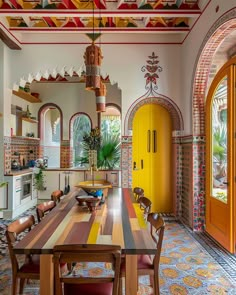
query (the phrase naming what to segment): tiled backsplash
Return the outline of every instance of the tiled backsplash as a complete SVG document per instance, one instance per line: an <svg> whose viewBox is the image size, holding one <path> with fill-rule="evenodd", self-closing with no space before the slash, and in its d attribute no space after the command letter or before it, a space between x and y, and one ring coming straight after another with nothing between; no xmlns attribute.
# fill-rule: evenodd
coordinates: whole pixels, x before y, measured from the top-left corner
<svg viewBox="0 0 236 295"><path fill-rule="evenodd" d="M35 160L39 157L39 140L34 138L27 138L13 137L9 137L5 136L4 139L4 159L5 163L4 168L4 173L6 174L10 174L11 172L11 164L13 160L15 160L19 161L19 155L15 155L15 153L19 153L25 161L25 164L27 164L29 160L29 151L32 150L34 155Z"/></svg>

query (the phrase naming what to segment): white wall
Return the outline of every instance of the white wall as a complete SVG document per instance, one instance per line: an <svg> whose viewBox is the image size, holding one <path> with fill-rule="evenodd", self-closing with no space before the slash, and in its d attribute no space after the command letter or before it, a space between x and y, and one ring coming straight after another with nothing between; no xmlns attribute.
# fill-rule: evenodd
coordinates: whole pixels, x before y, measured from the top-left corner
<svg viewBox="0 0 236 295"><path fill-rule="evenodd" d="M145 94L147 90L145 89L146 81L144 77L145 73L140 69L147 64L148 57L154 52L159 58L159 64L163 70L159 73L158 86L158 93L168 96L178 104L181 109L180 86L181 81L180 56L180 45L137 45L102 45L103 60L102 65L102 73L108 73L112 82L117 82L122 94L122 119L124 120L126 112L134 101ZM86 46L82 45L41 45L37 46L33 45L25 45L21 51L11 51L11 77L9 81L9 87L12 87L14 83L19 83L21 77L27 78L29 73L35 74L40 71L43 73L48 69L51 71L55 68L61 69L64 65L68 68L74 66L76 70L84 63L83 56ZM80 111L86 111L88 107L93 117L95 114L95 101L94 94L89 92L86 93L83 101L77 101L71 102L70 97L78 95L78 91L71 83L66 92L59 90L55 103L60 101L60 106L64 102L66 107L63 121L68 122L71 112ZM41 89L38 91L34 89L35 92L39 92L44 102L52 102L54 92L45 86L45 90ZM68 133L65 128L67 128L65 124L63 132L67 139ZM153 37L149 35L149 42L153 41Z"/></svg>

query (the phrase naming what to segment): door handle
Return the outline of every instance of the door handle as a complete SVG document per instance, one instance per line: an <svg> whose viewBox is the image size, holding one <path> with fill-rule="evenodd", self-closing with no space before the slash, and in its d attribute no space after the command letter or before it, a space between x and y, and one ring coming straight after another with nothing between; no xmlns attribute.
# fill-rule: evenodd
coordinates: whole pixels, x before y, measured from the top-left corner
<svg viewBox="0 0 236 295"><path fill-rule="evenodd" d="M156 130L153 130L153 152L156 153L157 149L157 139L156 136L157 138L156 134L157 134Z"/></svg>
<svg viewBox="0 0 236 295"><path fill-rule="evenodd" d="M150 130L148 130L147 133L147 152L150 153Z"/></svg>
<svg viewBox="0 0 236 295"><path fill-rule="evenodd" d="M134 160L133 165L133 170L136 170L136 162Z"/></svg>
<svg viewBox="0 0 236 295"><path fill-rule="evenodd" d="M144 167L144 164L143 166L144 162L142 158L141 160L141 169L145 168Z"/></svg>

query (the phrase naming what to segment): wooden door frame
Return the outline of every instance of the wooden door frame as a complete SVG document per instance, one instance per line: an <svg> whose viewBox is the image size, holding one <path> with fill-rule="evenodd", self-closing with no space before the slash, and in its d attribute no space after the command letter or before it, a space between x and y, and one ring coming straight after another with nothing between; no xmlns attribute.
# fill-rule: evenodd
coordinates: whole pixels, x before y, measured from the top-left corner
<svg viewBox="0 0 236 295"><path fill-rule="evenodd" d="M236 237L234 232L236 221L235 213L236 211L234 199L235 189L235 179L236 171L235 158L236 160L235 151L235 134L236 126L235 93L234 80L235 82L235 69L236 57L225 64L216 75L209 89L206 101L206 231L220 242L219 240L223 240L220 236L224 234L216 230L214 234L211 232L214 230L209 218L210 218L209 210L211 199L214 201L211 193L212 173L212 159L211 161L212 150L212 99L219 84L222 79L227 76L227 115L227 151L228 155L227 164L227 177L229 184L227 192L228 201L225 207L228 211L229 215L229 224L227 225L229 228L229 244L221 242L226 249L232 253L235 253L235 245Z"/></svg>

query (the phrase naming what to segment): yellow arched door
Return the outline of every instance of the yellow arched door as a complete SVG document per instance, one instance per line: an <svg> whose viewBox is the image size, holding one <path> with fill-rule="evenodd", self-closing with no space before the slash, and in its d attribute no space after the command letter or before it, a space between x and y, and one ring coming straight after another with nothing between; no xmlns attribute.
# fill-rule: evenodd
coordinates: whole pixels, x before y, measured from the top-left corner
<svg viewBox="0 0 236 295"><path fill-rule="evenodd" d="M235 91L236 73L235 68L236 58L232 61L227 63L219 72L213 81L209 91L206 103L206 231L216 240L229 251L235 253L235 235L234 231L236 219L235 214L235 185L236 167L235 163L236 157L236 147L235 143L236 127L236 101Z"/></svg>
<svg viewBox="0 0 236 295"><path fill-rule="evenodd" d="M133 155L132 186L134 187L138 186L143 188L146 196L152 201L152 211L169 213L173 212L172 168L172 154L171 150L172 142L172 123L170 115L166 109L159 105L150 103L139 108L135 115L133 122Z"/></svg>

